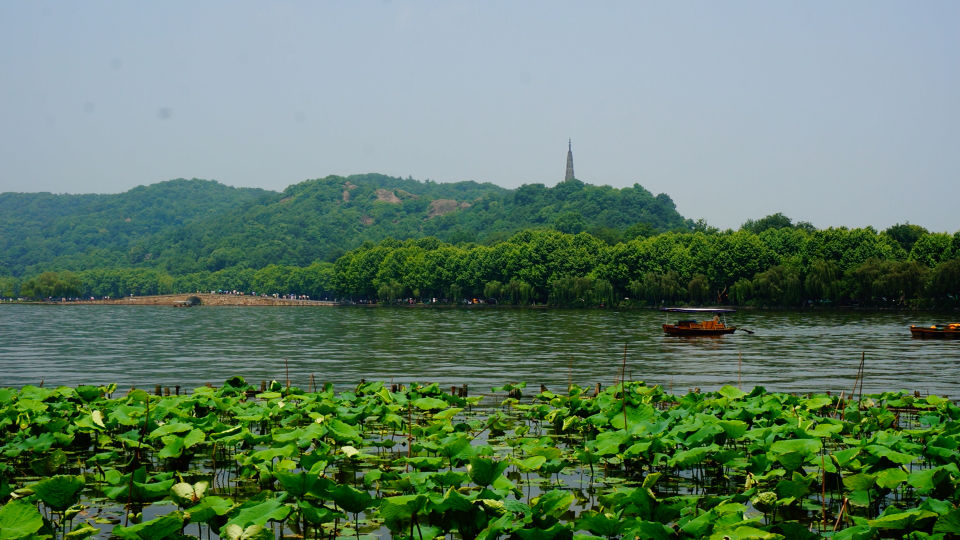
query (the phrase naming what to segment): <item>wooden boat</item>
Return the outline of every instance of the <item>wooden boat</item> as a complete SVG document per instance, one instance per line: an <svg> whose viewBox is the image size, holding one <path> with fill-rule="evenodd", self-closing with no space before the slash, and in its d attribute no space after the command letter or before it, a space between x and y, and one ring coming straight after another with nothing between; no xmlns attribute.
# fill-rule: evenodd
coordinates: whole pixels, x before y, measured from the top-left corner
<svg viewBox="0 0 960 540"><path fill-rule="evenodd" d="M723 317L724 314L734 312L734 309L710 308L663 308L662 311L677 313L702 314L713 314L713 318L705 320L680 320L675 324L663 323L662 328L667 335L680 336L718 336L735 332L738 328L734 326L727 326Z"/></svg>
<svg viewBox="0 0 960 540"><path fill-rule="evenodd" d="M950 323L946 324L936 324L928 327L911 325L910 329L912 337L917 338L948 339L960 339L960 323Z"/></svg>

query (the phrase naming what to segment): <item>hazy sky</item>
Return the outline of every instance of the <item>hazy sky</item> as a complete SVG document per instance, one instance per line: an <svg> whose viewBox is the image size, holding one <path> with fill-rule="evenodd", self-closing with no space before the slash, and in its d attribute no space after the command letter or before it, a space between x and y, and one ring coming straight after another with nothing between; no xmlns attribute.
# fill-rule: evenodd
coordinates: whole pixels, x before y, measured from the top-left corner
<svg viewBox="0 0 960 540"><path fill-rule="evenodd" d="M590 184L626 187L635 183L673 198L681 215L725 229L777 212L818 227L871 225L880 230L905 221L948 233L960 230L960 11L959 1L609 1L264 2L226 1L84 2L0 1L0 191L114 193L178 177L213 179L225 184L279 190L309 178L371 172L442 182L477 180L512 188L531 182L551 186L563 179L568 138L572 138L577 178Z"/></svg>

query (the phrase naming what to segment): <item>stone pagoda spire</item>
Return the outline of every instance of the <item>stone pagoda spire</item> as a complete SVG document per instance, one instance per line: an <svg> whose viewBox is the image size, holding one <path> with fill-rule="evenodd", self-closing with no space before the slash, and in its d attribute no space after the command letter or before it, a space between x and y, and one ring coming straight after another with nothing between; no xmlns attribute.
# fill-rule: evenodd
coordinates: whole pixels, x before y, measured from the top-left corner
<svg viewBox="0 0 960 540"><path fill-rule="evenodd" d="M573 161L572 150L572 140L568 139L568 149L566 165L566 169L564 181L568 181L575 178L574 173Z"/></svg>

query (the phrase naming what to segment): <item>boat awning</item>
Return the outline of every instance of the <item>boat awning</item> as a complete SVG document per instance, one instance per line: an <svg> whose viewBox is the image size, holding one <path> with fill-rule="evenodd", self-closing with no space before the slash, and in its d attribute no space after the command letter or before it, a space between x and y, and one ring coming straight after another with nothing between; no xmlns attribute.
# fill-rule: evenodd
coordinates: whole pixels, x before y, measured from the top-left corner
<svg viewBox="0 0 960 540"><path fill-rule="evenodd" d="M671 307L669 308L661 308L660 311L687 313L732 313L736 311L735 309L723 308L693 308Z"/></svg>

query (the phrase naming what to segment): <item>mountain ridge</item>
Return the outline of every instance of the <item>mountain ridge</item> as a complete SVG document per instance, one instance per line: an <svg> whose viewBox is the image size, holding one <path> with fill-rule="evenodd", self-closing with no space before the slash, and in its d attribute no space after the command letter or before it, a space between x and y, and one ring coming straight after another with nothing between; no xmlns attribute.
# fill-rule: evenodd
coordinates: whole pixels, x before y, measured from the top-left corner
<svg viewBox="0 0 960 540"><path fill-rule="evenodd" d="M43 270L71 270L123 266L153 266L178 273L238 266L257 268L273 263L305 265L315 261L330 261L367 241L434 236L446 242L492 243L526 228L554 228L563 232L588 231L618 242L631 227L648 233L691 229L691 221L682 217L667 194L653 195L639 184L626 188L588 185L574 178L551 187L529 183L513 190L475 181L443 183L369 173L345 176L331 175L293 184L279 192L256 188L235 188L212 180L176 179L136 187L119 194L0 193L0 274L19 276Z"/></svg>

